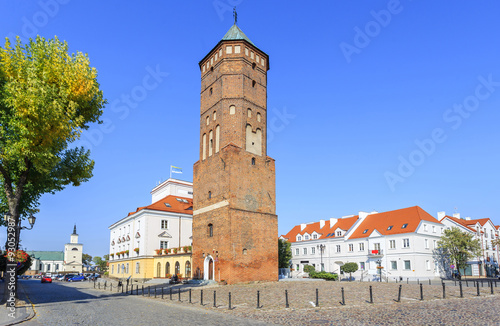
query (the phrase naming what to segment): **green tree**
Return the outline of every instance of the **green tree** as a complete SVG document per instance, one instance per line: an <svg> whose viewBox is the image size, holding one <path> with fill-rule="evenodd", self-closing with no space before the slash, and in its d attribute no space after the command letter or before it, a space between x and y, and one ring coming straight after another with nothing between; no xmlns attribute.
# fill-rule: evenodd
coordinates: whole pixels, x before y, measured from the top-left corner
<svg viewBox="0 0 500 326"><path fill-rule="evenodd" d="M349 281L351 281L352 277L352 273L356 272L358 269L358 264L354 262L348 262L340 267L341 271L342 271L345 273L349 273Z"/></svg>
<svg viewBox="0 0 500 326"><path fill-rule="evenodd" d="M82 254L82 260L83 264L89 265L92 261L92 256L88 254Z"/></svg>
<svg viewBox="0 0 500 326"><path fill-rule="evenodd" d="M282 239L278 239L279 263L279 268L289 268L290 266L290 262L292 258L291 243L286 240Z"/></svg>
<svg viewBox="0 0 500 326"><path fill-rule="evenodd" d="M305 272L310 274L315 272L315 267L314 267L311 265L304 265L303 270Z"/></svg>
<svg viewBox="0 0 500 326"><path fill-rule="evenodd" d="M46 193L54 193L63 189L68 185L77 186L91 178L94 163L90 158L90 151L80 147L70 146L80 137L83 130L88 129L90 123L98 122L106 102L97 82L97 70L90 66L89 58L84 53L68 54L68 44L55 38L49 40L39 37L23 45L18 37L14 46L7 37L4 47L0 48L0 211L10 213L13 226L19 227L22 219L36 212L40 197ZM3 295L6 300L9 291L5 290ZM19 234L15 234L16 245L18 244Z"/></svg>
<svg viewBox="0 0 500 326"><path fill-rule="evenodd" d="M475 234L463 232L459 229L454 227L450 229L445 229L443 234L437 244L438 249L441 249L442 254L446 255L456 266L459 272L461 268L465 275L465 269L467 266L467 261L472 259L481 255L481 246L479 240L473 238Z"/></svg>
<svg viewBox="0 0 500 326"><path fill-rule="evenodd" d="M109 255L104 255L104 259L98 256L93 257L93 261L98 268L99 266L100 271L104 272L107 271L107 267L108 259Z"/></svg>

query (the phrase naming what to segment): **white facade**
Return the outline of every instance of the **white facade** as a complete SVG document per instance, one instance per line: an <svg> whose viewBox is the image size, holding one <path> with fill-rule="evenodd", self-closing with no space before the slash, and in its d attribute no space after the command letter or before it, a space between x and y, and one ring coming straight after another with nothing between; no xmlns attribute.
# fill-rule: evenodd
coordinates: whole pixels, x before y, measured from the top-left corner
<svg viewBox="0 0 500 326"><path fill-rule="evenodd" d="M83 273L83 264L82 260L83 250L83 244L78 243L78 235L76 232L76 224L74 230L70 237L70 243L65 244L64 253L64 271L68 272Z"/></svg>
<svg viewBox="0 0 500 326"><path fill-rule="evenodd" d="M192 201L186 200L192 198L192 183L173 179L169 179L153 189L152 193L152 204L148 206L139 208L133 213L113 224L109 227L110 233L110 261L121 259L126 259L152 257L156 254L155 250L162 249L176 248L192 245L192 214L179 212L176 206L181 205L192 205ZM128 253L117 256L122 251L128 251ZM133 249L138 248L138 252Z"/></svg>

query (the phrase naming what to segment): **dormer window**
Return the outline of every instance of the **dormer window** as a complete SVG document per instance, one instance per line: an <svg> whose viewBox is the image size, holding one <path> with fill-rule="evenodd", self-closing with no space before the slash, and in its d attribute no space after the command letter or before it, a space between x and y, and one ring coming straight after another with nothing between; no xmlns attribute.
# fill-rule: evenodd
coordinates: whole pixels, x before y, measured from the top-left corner
<svg viewBox="0 0 500 326"><path fill-rule="evenodd" d="M363 232L363 234L366 234L368 231L368 229L365 229Z"/></svg>
<svg viewBox="0 0 500 326"><path fill-rule="evenodd" d="M305 240L309 240L309 235L305 235Z"/></svg>
<svg viewBox="0 0 500 326"><path fill-rule="evenodd" d="M404 229L409 225L406 223L402 225L402 229Z"/></svg>
<svg viewBox="0 0 500 326"><path fill-rule="evenodd" d="M342 236L342 232L341 231L337 231L336 234L336 236Z"/></svg>
<svg viewBox="0 0 500 326"><path fill-rule="evenodd" d="M392 225L388 227L387 230L390 230L394 227Z"/></svg>
<svg viewBox="0 0 500 326"><path fill-rule="evenodd" d="M298 241L302 241L302 236L299 235L297 238Z"/></svg>
<svg viewBox="0 0 500 326"><path fill-rule="evenodd" d="M318 235L317 234L313 234L313 239L317 239L318 237Z"/></svg>

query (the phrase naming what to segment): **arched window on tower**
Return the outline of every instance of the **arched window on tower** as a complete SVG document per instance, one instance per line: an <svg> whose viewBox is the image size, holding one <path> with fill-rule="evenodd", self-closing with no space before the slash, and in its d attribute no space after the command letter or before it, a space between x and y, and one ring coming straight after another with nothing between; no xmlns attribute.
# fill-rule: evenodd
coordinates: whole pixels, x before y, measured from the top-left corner
<svg viewBox="0 0 500 326"><path fill-rule="evenodd" d="M260 122L261 122L261 114L259 113L257 113L257 121Z"/></svg>
<svg viewBox="0 0 500 326"><path fill-rule="evenodd" d="M252 158L251 161L252 165L255 165L255 158Z"/></svg>
<svg viewBox="0 0 500 326"><path fill-rule="evenodd" d="M220 125L217 125L215 131L215 153L217 153L219 152L220 144Z"/></svg>
<svg viewBox="0 0 500 326"><path fill-rule="evenodd" d="M229 111L230 115L234 115L235 113L235 107L236 106L232 105L229 107Z"/></svg>
<svg viewBox="0 0 500 326"><path fill-rule="evenodd" d="M202 159L205 160L206 158L206 134L203 134L202 139Z"/></svg>
<svg viewBox="0 0 500 326"><path fill-rule="evenodd" d="M213 224L209 223L211 224L208 224L207 233L208 233L208 237L213 237Z"/></svg>
<svg viewBox="0 0 500 326"><path fill-rule="evenodd" d="M185 266L185 276L186 278L190 278L191 276L191 265L190 261L186 261Z"/></svg>
<svg viewBox="0 0 500 326"><path fill-rule="evenodd" d="M214 131L210 130L209 135L209 147L208 156L212 156L213 150L213 132Z"/></svg>

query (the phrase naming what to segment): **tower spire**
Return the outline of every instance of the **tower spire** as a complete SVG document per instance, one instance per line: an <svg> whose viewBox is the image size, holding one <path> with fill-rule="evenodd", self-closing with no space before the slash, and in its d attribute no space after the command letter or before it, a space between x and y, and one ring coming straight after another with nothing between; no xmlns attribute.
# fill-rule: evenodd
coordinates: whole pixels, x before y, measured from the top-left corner
<svg viewBox="0 0 500 326"><path fill-rule="evenodd" d="M77 235L75 234L77 234L76 231L76 223L74 226L73 234Z"/></svg>
<svg viewBox="0 0 500 326"><path fill-rule="evenodd" d="M237 16L236 7L233 8L234 26L235 25L237 24Z"/></svg>

